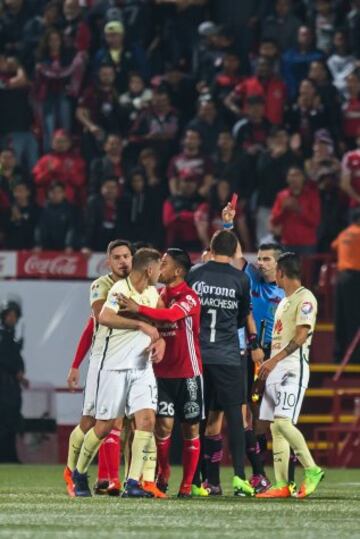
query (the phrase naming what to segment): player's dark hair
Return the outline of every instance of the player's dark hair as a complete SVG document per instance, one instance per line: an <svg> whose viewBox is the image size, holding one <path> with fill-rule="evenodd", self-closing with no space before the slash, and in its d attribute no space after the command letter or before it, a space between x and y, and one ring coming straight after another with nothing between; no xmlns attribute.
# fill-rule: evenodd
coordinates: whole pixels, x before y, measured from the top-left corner
<svg viewBox="0 0 360 539"><path fill-rule="evenodd" d="M178 248L169 248L166 252L176 263L178 265L184 270L185 274L187 274L191 268L192 264L190 257L187 252L182 249Z"/></svg>
<svg viewBox="0 0 360 539"><path fill-rule="evenodd" d="M300 259L298 255L292 252L285 252L280 255L277 261L277 268L281 270L289 279L301 279L301 264Z"/></svg>
<svg viewBox="0 0 360 539"><path fill-rule="evenodd" d="M279 243L273 242L262 242L259 247L259 251L272 250L274 251L274 258L277 259L284 252L282 247Z"/></svg>
<svg viewBox="0 0 360 539"><path fill-rule="evenodd" d="M236 235L232 232L228 230L221 230L214 233L210 245L210 250L215 254L224 256L233 257L235 254L237 248L238 242Z"/></svg>
<svg viewBox="0 0 360 539"><path fill-rule="evenodd" d="M107 251L107 255L109 256L114 249L118 247L127 247L132 255L134 254L132 245L129 241L121 239L117 239L112 241L108 244Z"/></svg>
<svg viewBox="0 0 360 539"><path fill-rule="evenodd" d="M140 248L135 254L133 258L133 270L138 271L144 271L148 266L151 262L155 262L160 260L161 256L160 252L155 249L151 248Z"/></svg>

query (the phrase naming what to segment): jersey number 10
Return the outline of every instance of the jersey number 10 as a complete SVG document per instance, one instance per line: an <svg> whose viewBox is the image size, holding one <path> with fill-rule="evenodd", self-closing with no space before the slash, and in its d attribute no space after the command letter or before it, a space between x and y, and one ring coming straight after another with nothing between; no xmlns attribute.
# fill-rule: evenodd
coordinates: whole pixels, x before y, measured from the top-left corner
<svg viewBox="0 0 360 539"><path fill-rule="evenodd" d="M206 312L211 316L210 329L210 341L211 343L215 342L216 334L216 323L217 311L214 309L210 309Z"/></svg>

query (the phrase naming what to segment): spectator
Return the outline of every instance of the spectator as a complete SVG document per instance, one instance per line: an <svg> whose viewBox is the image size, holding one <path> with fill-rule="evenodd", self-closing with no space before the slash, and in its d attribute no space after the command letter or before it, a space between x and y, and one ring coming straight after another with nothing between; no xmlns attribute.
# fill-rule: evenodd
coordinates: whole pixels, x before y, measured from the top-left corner
<svg viewBox="0 0 360 539"><path fill-rule="evenodd" d="M64 40L64 45L67 50L71 51L75 50L85 52L89 50L91 41L91 36L89 28L85 21L83 19L82 11L79 0L63 0L63 10L62 33Z"/></svg>
<svg viewBox="0 0 360 539"><path fill-rule="evenodd" d="M351 8L346 17L346 30L349 40L350 47L355 57L358 58L360 57L359 32L360 32L360 5L358 0L351 0L350 4Z"/></svg>
<svg viewBox="0 0 360 539"><path fill-rule="evenodd" d="M347 223L346 214L347 201L345 195L340 191L339 174L331 170L331 168L324 167L319 171L317 179L317 184L319 191L321 206L321 221L318 230L318 235L317 252L322 253L329 253L332 241L337 237L341 230L345 228Z"/></svg>
<svg viewBox="0 0 360 539"><path fill-rule="evenodd" d="M224 113L225 109L224 104L226 98L240 83L243 78L240 67L241 66L239 54L234 50L229 50L224 54L223 63L223 69L215 77L211 86L211 94L213 97L217 107Z"/></svg>
<svg viewBox="0 0 360 539"><path fill-rule="evenodd" d="M233 135L239 145L251 156L256 160L256 159L260 152L264 150L267 138L271 128L271 125L265 116L265 105L263 97L255 95L248 97L245 103L244 116L233 126Z"/></svg>
<svg viewBox="0 0 360 539"><path fill-rule="evenodd" d="M122 140L119 134L108 134L104 144L104 150L105 154L103 157L94 159L91 164L90 171L90 175L88 193L90 195L99 194L103 182L110 177L118 179L119 195L121 195L125 183L122 159Z"/></svg>
<svg viewBox="0 0 360 539"><path fill-rule="evenodd" d="M270 123L277 124L281 124L283 120L284 107L286 102L286 88L284 83L278 76L274 75L272 64L266 58L259 58L256 67L255 76L247 78L238 85L226 100L226 104L231 111L237 116L242 115L244 104L248 97L259 96L264 99L265 107L265 116Z"/></svg>
<svg viewBox="0 0 360 539"><path fill-rule="evenodd" d="M31 2L23 0L8 0L2 3L2 8L0 26L0 50L5 50L7 54L16 55L21 51L22 47L23 30L27 21L34 13L34 4Z"/></svg>
<svg viewBox="0 0 360 539"><path fill-rule="evenodd" d="M14 185L23 179L21 168L17 164L17 163L14 151L11 149L4 149L0 154L0 198L2 202L2 207L7 209L12 201L12 192Z"/></svg>
<svg viewBox="0 0 360 539"><path fill-rule="evenodd" d="M305 171L310 181L317 182L322 174L334 176L339 183L340 173L340 163L334 154L334 145L329 133L325 130L320 130L315 133L315 137L313 147L313 153L311 157L305 161Z"/></svg>
<svg viewBox="0 0 360 539"><path fill-rule="evenodd" d="M34 235L35 229L38 219L39 212L37 206L31 202L31 193L27 183L20 181L13 188L13 201L9 213L9 220L6 235L6 247L13 250L30 249L34 248Z"/></svg>
<svg viewBox="0 0 360 539"><path fill-rule="evenodd" d="M314 82L318 93L327 115L329 116L328 124L332 133L336 134L337 139L341 129L341 104L340 95L330 79L330 75L326 65L323 61L315 61L310 64L308 78Z"/></svg>
<svg viewBox="0 0 360 539"><path fill-rule="evenodd" d="M84 230L84 246L82 250L86 255L93 251L104 252L109 242L119 237L123 237L126 232L127 220L129 216L122 214L119 202L119 188L117 178L110 177L103 182L99 194L95 194L90 197L86 208Z"/></svg>
<svg viewBox="0 0 360 539"><path fill-rule="evenodd" d="M164 200L168 193L167 185L165 183L160 171L159 162L157 154L150 148L146 148L141 151L139 157L138 164L143 170L145 174L147 186L152 196L161 203L161 209Z"/></svg>
<svg viewBox="0 0 360 539"><path fill-rule="evenodd" d="M249 196L253 189L254 184L253 179L253 168L250 157L240 148L236 147L235 141L230 132L224 131L219 134L217 147L218 149L214 163L214 174L215 178L222 178L226 180L230 183L232 191L238 193L239 197L239 209L243 212Z"/></svg>
<svg viewBox="0 0 360 539"><path fill-rule="evenodd" d="M324 58L324 53L313 47L313 38L314 38L312 30L306 26L301 26L298 31L297 38L297 44L295 48L290 48L283 53L282 60L283 65L282 70L283 76L287 86L289 94L292 99L296 97L300 83L307 75L309 67L312 61L321 60Z"/></svg>
<svg viewBox="0 0 360 539"><path fill-rule="evenodd" d="M334 50L332 54L327 60L327 64L333 79L333 83L343 97L347 96L347 87L346 80L355 67L355 58L349 51L347 34L343 31L337 30L333 40Z"/></svg>
<svg viewBox="0 0 360 539"><path fill-rule="evenodd" d="M189 0L185 2L182 0L155 0L155 3L160 5L164 11L163 34L164 45L167 58L171 61L178 62L182 57L189 61L195 44L197 40L197 29L205 14L205 6L209 0Z"/></svg>
<svg viewBox="0 0 360 539"><path fill-rule="evenodd" d="M167 174L169 181L169 190L172 195L180 194L180 186L183 178L191 178L191 182L196 181L198 192L203 196L207 195L213 182L212 169L212 164L208 157L204 156L202 152L202 139L200 133L193 129L186 129L183 141L183 152L173 157L170 162Z"/></svg>
<svg viewBox="0 0 360 539"><path fill-rule="evenodd" d="M98 70L100 66L105 64L113 67L115 74L115 83L116 91L120 93L125 92L127 88L128 78L130 71L134 70L136 66L135 66L131 51L126 49L124 44L125 32L123 24L119 21L114 20L107 23L104 28L105 46L98 51L95 57L94 68Z"/></svg>
<svg viewBox="0 0 360 539"><path fill-rule="evenodd" d="M329 118L327 118L322 102L315 85L310 79L305 79L300 83L299 95L296 101L290 109L287 115L287 123L291 133L298 133L301 138L301 144L303 153L306 157L310 157L315 132L324 128L328 128Z"/></svg>
<svg viewBox="0 0 360 539"><path fill-rule="evenodd" d="M151 107L141 113L131 129L130 134L130 140L133 144L133 147L138 150L145 144L157 150L158 154L163 156L164 161L170 156L174 149L178 133L179 125L178 116L171 104L169 96L166 91L160 88L154 92Z"/></svg>
<svg viewBox="0 0 360 539"><path fill-rule="evenodd" d="M74 206L66 200L66 193L63 183L55 181L49 186L48 193L48 198L46 203L40 214L38 225L35 232L35 242L37 250L49 250L64 251L69 254L78 247L78 243L77 232L78 226L76 214Z"/></svg>
<svg viewBox="0 0 360 539"><path fill-rule="evenodd" d="M4 57L4 61L0 63L0 137L6 141L6 146L13 147L18 162L25 166L27 171L31 170L38 158L38 145L32 130L34 119L29 95L30 89L30 83L23 68L16 58L12 57Z"/></svg>
<svg viewBox="0 0 360 539"><path fill-rule="evenodd" d="M165 247L175 246L190 251L199 251L201 248L201 243L195 223L195 217L196 213L199 209L200 205L204 203L203 199L198 193L198 184L196 178L190 176L179 181L178 189L178 193L169 197L164 203L163 210L163 223L165 230Z"/></svg>
<svg viewBox="0 0 360 539"><path fill-rule="evenodd" d="M261 58L265 58L269 62L272 67L274 74L279 75L280 71L280 51L279 46L277 40L269 38L264 38L260 41L257 54L252 57L251 62L251 71L255 73L258 59Z"/></svg>
<svg viewBox="0 0 360 539"><path fill-rule="evenodd" d="M334 2L331 0L315 0L315 10L314 23L316 42L316 48L327 54L330 52L335 28L335 15Z"/></svg>
<svg viewBox="0 0 360 539"><path fill-rule="evenodd" d="M94 83L90 84L84 91L78 102L78 107L76 111L76 117L83 129L83 151L86 158L90 160L95 155L100 153L103 147L107 134L115 132L121 132L123 115L119 104L119 100L115 85L115 72L113 67L109 65L103 65L99 69Z"/></svg>
<svg viewBox="0 0 360 539"><path fill-rule="evenodd" d="M275 4L274 13L267 16L263 22L262 27L262 38L272 39L276 41L282 50L290 49L296 47L296 36L302 22L292 13L292 4L291 0L276 0Z"/></svg>
<svg viewBox="0 0 360 539"><path fill-rule="evenodd" d="M15 337L15 328L21 316L21 310L18 304L12 301L8 301L3 303L0 308L0 393L1 397L0 404L0 411L2 418L0 429L0 463L19 463L16 446L16 435L21 429L21 409L22 405L21 392L21 387L28 387L28 382L24 375L25 368L23 359L21 355L21 348Z"/></svg>
<svg viewBox="0 0 360 539"><path fill-rule="evenodd" d="M171 102L179 115L182 126L186 124L193 116L195 114L197 93L193 76L186 72L187 63L180 61L177 63L173 63L167 62L165 65L165 71L163 75L153 77L151 83L153 87L157 88L162 87L168 94Z"/></svg>
<svg viewBox="0 0 360 539"><path fill-rule="evenodd" d="M219 133L223 130L224 126L222 119L220 117L214 101L210 96L206 95L200 97L198 103L198 112L195 118L188 124L187 129L199 131L202 141L202 152L209 157L214 155L216 151L217 141Z"/></svg>
<svg viewBox="0 0 360 539"><path fill-rule="evenodd" d="M40 43L37 55L38 61L36 68L35 96L41 116L44 152L49 151L54 130L60 127L70 132L72 124L72 117L70 96L77 97L79 93L85 69L85 59L83 54L79 53L75 55L75 51L65 49L61 33L55 29L50 29L44 36Z"/></svg>
<svg viewBox="0 0 360 539"><path fill-rule="evenodd" d="M193 61L194 66L193 70L197 81L199 81L198 88L204 91L208 90L212 81L222 64L225 53L229 50L234 49L235 45L235 41L233 29L229 26L217 26L210 22L204 22L198 27L198 32L202 40L198 48L195 49Z"/></svg>
<svg viewBox="0 0 360 539"><path fill-rule="evenodd" d="M195 215L195 223L199 237L205 250L210 244L210 239L215 231L223 229L222 211L231 198L232 191L230 183L224 179L220 179L216 184L212 186L208 203L200 205L198 210ZM251 251L251 246L250 235L246 221L246 216L238 204L234 225L235 231L239 237L242 248L246 251Z"/></svg>
<svg viewBox="0 0 360 539"><path fill-rule="evenodd" d="M128 126L133 124L142 110L146 109L150 105L152 98L152 89L146 88L144 80L140 74L134 72L129 75L128 90L119 97L119 102L124 111L124 117L126 117L128 121Z"/></svg>
<svg viewBox="0 0 360 539"><path fill-rule="evenodd" d="M45 201L45 195L51 183L56 180L63 184L67 201L81 206L85 200L85 185L86 181L84 160L70 148L72 143L70 136L63 130L56 130L53 137L52 152L41 157L33 169L33 174L35 185L37 189L37 195L36 197L38 205L43 206Z"/></svg>
<svg viewBox="0 0 360 539"><path fill-rule="evenodd" d="M162 239L162 225L161 220L157 219L153 220L155 215L161 215L162 205L159 200L155 198L147 187L145 175L141 168L136 168L131 171L129 176L127 193L120 201L120 214L124 222L125 229L123 233L124 237L133 242L138 241L150 243L157 247L161 245Z"/></svg>
<svg viewBox="0 0 360 539"><path fill-rule="evenodd" d="M43 12L41 15L36 15L28 20L24 28L23 39L23 49L22 53L25 59L25 64L28 70L32 73L34 65L33 51L37 49L44 34L48 32L52 28L59 28L61 11L57 0L51 0L44 5Z"/></svg>
<svg viewBox="0 0 360 539"><path fill-rule="evenodd" d="M257 244L260 245L269 234L269 221L272 207L278 193L286 187L286 180L287 172L291 165L296 164L298 160L296 156L290 147L290 142L288 132L283 128L279 127L272 131L267 140L267 147L265 151L260 153L257 165L257 200L256 223L256 236Z"/></svg>
<svg viewBox="0 0 360 539"><path fill-rule="evenodd" d="M360 205L360 136L358 136L356 140L357 144L357 148L344 154L341 166L342 170L341 175L341 187L348 196L349 198L349 216L351 221L352 215Z"/></svg>
<svg viewBox="0 0 360 539"><path fill-rule="evenodd" d="M360 80L357 71L347 75L346 82L347 97L342 106L342 133L344 137L344 141L348 149L354 149L356 146L356 139L360 133Z"/></svg>
<svg viewBox="0 0 360 539"><path fill-rule="evenodd" d="M338 262L338 274L336 286L335 303L335 357L338 362L342 361L347 350L355 335L359 331L360 325L360 312L359 308L360 294L360 208L357 208L352 217L352 224L339 234L332 244L332 248L337 252ZM360 357L360 347L359 342L352 355L351 359L358 362Z"/></svg>
<svg viewBox="0 0 360 539"><path fill-rule="evenodd" d="M271 224L276 235L280 237L281 243L285 246L288 251L292 251L300 255L309 255L316 252L317 232L321 217L320 212L320 201L317 189L311 186L305 182L305 175L302 169L293 165L288 171L287 178L288 188L280 191L276 197L271 213Z"/></svg>

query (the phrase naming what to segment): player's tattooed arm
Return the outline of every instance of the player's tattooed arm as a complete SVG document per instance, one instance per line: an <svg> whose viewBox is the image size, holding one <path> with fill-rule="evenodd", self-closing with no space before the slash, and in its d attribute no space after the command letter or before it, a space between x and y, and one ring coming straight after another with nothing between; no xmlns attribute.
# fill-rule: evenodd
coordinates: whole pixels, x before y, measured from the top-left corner
<svg viewBox="0 0 360 539"><path fill-rule="evenodd" d="M294 339L292 339L285 348L285 350L287 353L287 355L290 355L297 350L300 346Z"/></svg>

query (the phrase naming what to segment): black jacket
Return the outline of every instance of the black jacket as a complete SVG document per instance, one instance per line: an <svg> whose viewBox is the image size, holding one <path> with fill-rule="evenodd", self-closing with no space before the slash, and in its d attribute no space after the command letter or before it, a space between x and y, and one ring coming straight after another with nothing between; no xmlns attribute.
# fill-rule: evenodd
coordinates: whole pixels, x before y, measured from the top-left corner
<svg viewBox="0 0 360 539"><path fill-rule="evenodd" d="M21 388L17 378L17 374L24 371L24 363L20 351L20 345L15 341L14 330L8 328L0 324L0 414L8 429L17 431L21 417Z"/></svg>
<svg viewBox="0 0 360 539"><path fill-rule="evenodd" d="M63 250L68 247L77 248L77 219L74 207L66 201L59 204L55 205L48 202L41 212L38 225L35 233L36 245L48 250Z"/></svg>

